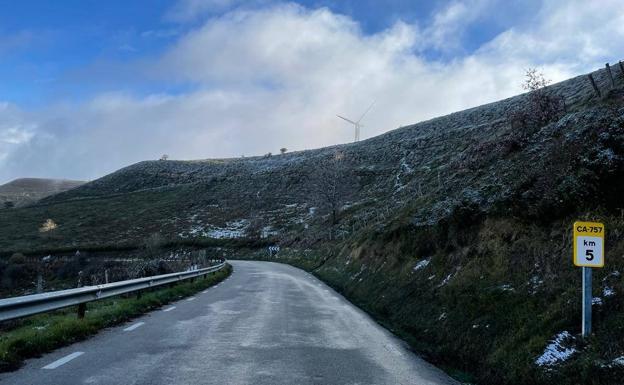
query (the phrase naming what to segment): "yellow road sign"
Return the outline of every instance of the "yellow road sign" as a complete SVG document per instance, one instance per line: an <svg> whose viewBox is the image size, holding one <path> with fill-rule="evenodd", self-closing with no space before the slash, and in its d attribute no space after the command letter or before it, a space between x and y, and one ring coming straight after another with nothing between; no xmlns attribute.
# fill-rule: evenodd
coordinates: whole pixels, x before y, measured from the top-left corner
<svg viewBox="0 0 624 385"><path fill-rule="evenodd" d="M573 225L573 261L575 266L584 267L592 267L596 268L604 266L604 239L605 229L603 223L591 222L575 222Z"/></svg>

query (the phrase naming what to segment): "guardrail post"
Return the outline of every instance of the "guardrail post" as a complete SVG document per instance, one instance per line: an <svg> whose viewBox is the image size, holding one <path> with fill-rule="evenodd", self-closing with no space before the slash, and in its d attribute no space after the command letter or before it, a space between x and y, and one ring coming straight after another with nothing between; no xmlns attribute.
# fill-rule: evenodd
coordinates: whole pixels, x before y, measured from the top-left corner
<svg viewBox="0 0 624 385"><path fill-rule="evenodd" d="M42 293L43 291L43 278L41 273L38 273L37 277L36 292L37 293Z"/></svg>
<svg viewBox="0 0 624 385"><path fill-rule="evenodd" d="M225 261L221 261L219 265L208 268L203 268L199 271L184 271L145 278L132 279L105 285L93 285L84 287L84 273L79 274L80 288L50 292L42 299L40 295L29 295L17 297L0 299L0 322L57 310L76 306L77 316L80 320L86 316L88 302L95 301L114 296L122 296L129 299L134 295L141 297L142 291L153 289L153 287L167 285L174 287L180 281L192 279L197 279L199 275L215 274L225 266Z"/></svg>
<svg viewBox="0 0 624 385"><path fill-rule="evenodd" d="M86 309L86 303L82 303L78 305L78 317L79 319L83 319L85 317Z"/></svg>
<svg viewBox="0 0 624 385"><path fill-rule="evenodd" d="M601 97L601 94L599 88L598 88L592 75L593 74L588 74L588 77L594 90L598 97Z"/></svg>
<svg viewBox="0 0 624 385"><path fill-rule="evenodd" d="M107 269L106 268L104 272L105 278L105 283L108 284L109 282L109 270Z"/></svg>

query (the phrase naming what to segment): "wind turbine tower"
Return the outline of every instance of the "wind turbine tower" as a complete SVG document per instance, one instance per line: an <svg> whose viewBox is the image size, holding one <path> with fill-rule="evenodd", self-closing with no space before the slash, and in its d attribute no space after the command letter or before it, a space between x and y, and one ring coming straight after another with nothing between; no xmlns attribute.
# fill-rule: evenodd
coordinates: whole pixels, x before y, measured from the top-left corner
<svg viewBox="0 0 624 385"><path fill-rule="evenodd" d="M375 103L374 101L365 111L357 121L353 121L349 119L339 115L336 116L354 125L355 131L355 135L354 141L356 142L360 140L360 135L361 127L364 126L360 123L367 113L368 113Z"/></svg>

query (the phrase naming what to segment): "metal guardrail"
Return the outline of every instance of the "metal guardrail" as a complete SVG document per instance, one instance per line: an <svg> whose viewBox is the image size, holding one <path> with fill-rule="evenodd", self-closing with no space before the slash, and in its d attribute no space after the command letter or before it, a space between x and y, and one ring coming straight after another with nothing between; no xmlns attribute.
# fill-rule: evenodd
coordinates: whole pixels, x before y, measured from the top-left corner
<svg viewBox="0 0 624 385"><path fill-rule="evenodd" d="M79 317L83 316L86 303L122 294L134 292L197 277L218 271L226 266L226 260L218 265L200 269L154 276L97 285L44 293L10 298L0 299L0 322L56 310L75 305L79 305Z"/></svg>

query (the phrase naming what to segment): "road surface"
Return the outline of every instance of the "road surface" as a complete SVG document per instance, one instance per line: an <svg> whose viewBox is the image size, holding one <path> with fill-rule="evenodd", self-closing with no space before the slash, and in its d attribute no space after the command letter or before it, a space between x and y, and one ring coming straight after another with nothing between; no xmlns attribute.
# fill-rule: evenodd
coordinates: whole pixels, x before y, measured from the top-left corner
<svg viewBox="0 0 624 385"><path fill-rule="evenodd" d="M107 329L90 339L61 349L37 359L30 360L18 371L0 375L0 383L21 385L124 384L169 385L176 384L251 384L255 385L356 384L394 385L399 384L457 384L440 370L425 362L409 351L403 342L378 325L367 315L310 274L287 265L266 262L230 261L234 268L232 276L220 284L190 298L181 300L118 327Z"/></svg>

